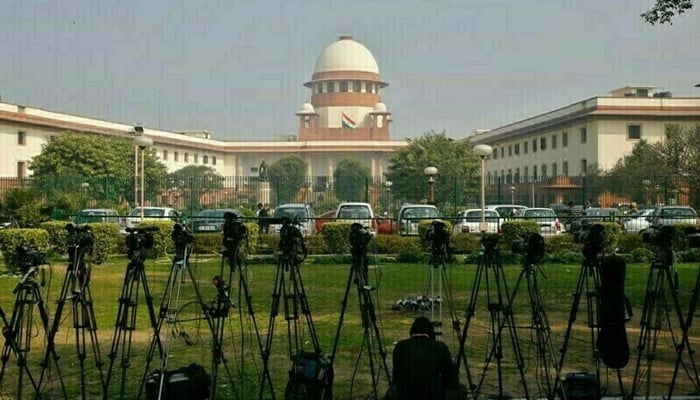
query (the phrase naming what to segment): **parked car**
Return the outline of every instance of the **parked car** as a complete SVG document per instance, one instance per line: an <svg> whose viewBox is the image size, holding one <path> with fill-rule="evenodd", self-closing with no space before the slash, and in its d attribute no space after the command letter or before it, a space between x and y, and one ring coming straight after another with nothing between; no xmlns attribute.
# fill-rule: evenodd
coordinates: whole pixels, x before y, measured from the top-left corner
<svg viewBox="0 0 700 400"><path fill-rule="evenodd" d="M621 215L621 211L616 208L590 207L585 209L581 217L585 224L597 222L616 222Z"/></svg>
<svg viewBox="0 0 700 400"><path fill-rule="evenodd" d="M320 233L322 230L324 224L328 222L333 222L335 219L336 211L337 213L336 209L334 209L326 212L318 216L314 219L315 231L316 233Z"/></svg>
<svg viewBox="0 0 700 400"><path fill-rule="evenodd" d="M629 232L639 232L643 230L648 228L651 224L648 218L652 215L655 209L651 208L639 210L635 213L631 214L624 220L623 225L624 231Z"/></svg>
<svg viewBox="0 0 700 400"><path fill-rule="evenodd" d="M206 209L199 212L197 216L190 221L189 227L193 233L219 233L223 232L224 219L224 215L229 212L233 213L239 218L243 218L244 214L238 210L225 208L226 209Z"/></svg>
<svg viewBox="0 0 700 400"><path fill-rule="evenodd" d="M468 209L463 211L459 212L453 228L453 234L468 233L481 233L482 209ZM499 223L500 217L497 211L488 209L483 212L485 222L487 226L486 233L499 233Z"/></svg>
<svg viewBox="0 0 700 400"><path fill-rule="evenodd" d="M172 208L166 207L136 207L131 211L126 219L126 228L134 228L138 226L141 221L142 209L143 211L143 219L149 221L166 220L179 221L181 217L180 213Z"/></svg>
<svg viewBox="0 0 700 400"><path fill-rule="evenodd" d="M549 235L555 235L560 234L565 231L563 224L559 220L555 211L550 208L527 208L516 210L513 216L514 219L522 219L537 222L540 227L540 234L544 236Z"/></svg>
<svg viewBox="0 0 700 400"><path fill-rule="evenodd" d="M525 209L529 207L525 206L526 205L509 204L492 204L484 206L488 210L494 210L498 212L499 216L503 219L507 219L514 216L515 211Z"/></svg>
<svg viewBox="0 0 700 400"><path fill-rule="evenodd" d="M98 222L112 222L118 224L120 233L125 233L126 224L124 219L122 219L117 211L113 209L99 208L101 209L85 209L78 212L74 218L74 222L77 224L93 223Z"/></svg>
<svg viewBox="0 0 700 400"><path fill-rule="evenodd" d="M402 206L398 213L397 224L398 233L403 236L413 236L418 235L418 224L424 220L433 220L441 218L438 209L434 205L420 204L408 204Z"/></svg>
<svg viewBox="0 0 700 400"><path fill-rule="evenodd" d="M654 210L653 214L648 217L648 221L654 226L669 225L686 224L699 225L700 223L697 212L691 207L687 206L660 206Z"/></svg>
<svg viewBox="0 0 700 400"><path fill-rule="evenodd" d="M361 202L346 202L338 204L335 217L337 222L358 223L369 228L374 232L376 232L376 222L373 210L370 204Z"/></svg>
<svg viewBox="0 0 700 400"><path fill-rule="evenodd" d="M298 223L302 234L306 235L310 235L316 232L314 220L314 214L310 205L301 203L290 203L281 205L275 208L269 228L269 233L277 235L282 227L282 219L287 218Z"/></svg>

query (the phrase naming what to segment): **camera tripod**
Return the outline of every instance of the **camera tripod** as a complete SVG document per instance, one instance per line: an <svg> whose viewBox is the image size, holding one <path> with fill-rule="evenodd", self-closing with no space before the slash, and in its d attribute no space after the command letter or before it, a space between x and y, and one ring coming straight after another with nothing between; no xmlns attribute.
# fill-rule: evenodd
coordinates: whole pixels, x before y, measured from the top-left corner
<svg viewBox="0 0 700 400"><path fill-rule="evenodd" d="M461 336L455 364L458 369L463 360L467 376L468 389L473 392L473 397L477 399L482 387L491 362L495 357L498 383L498 395L490 398L505 399L510 397L504 392L503 377L502 354L503 343L502 338L503 329L507 327L511 341L514 359L519 373L525 398L530 398L524 368L524 362L517 334L516 326L514 321L511 301L512 297L509 293L498 244L499 238L496 234L484 234L481 239L482 251L478 263L469 304L466 311L466 320ZM485 277L486 297L490 320L490 336L491 348L487 350L482 372L478 384L474 383L467 362L467 357L465 351L465 344L471 321L475 313L482 277Z"/></svg>
<svg viewBox="0 0 700 400"><path fill-rule="evenodd" d="M437 338L441 337L443 333L443 303L447 302L447 307L454 331L459 334L461 324L455 310L451 290L451 285L446 274L447 264L449 256L447 243L434 239L430 249L431 253L426 274L426 279L423 293L425 298L425 293L430 293L429 303L430 305L430 320L432 321L436 337Z"/></svg>
<svg viewBox="0 0 700 400"><path fill-rule="evenodd" d="M677 348L678 352L671 381L669 385L669 390L668 399L672 398L676 380L681 363L685 366L683 359L683 354L686 348L688 349L689 357L691 357L691 361L694 366L694 359L695 353L691 352L688 341L688 331L692 325L692 321L695 314L698 299L700 295L700 270L699 268L694 288L693 289L686 321L681 325L683 333L680 344ZM694 379L690 377L694 384L696 391L700 388L700 381L697 380L697 373Z"/></svg>
<svg viewBox="0 0 700 400"><path fill-rule="evenodd" d="M62 318L62 313L67 300L71 301L72 318L76 341L76 350L78 359L81 394L82 399L87 399L87 390L90 386L87 381L85 360L87 356L87 346L86 331L89 336L91 349L99 377L99 383L102 396L106 395L105 377L103 371L103 362L100 351L97 334L97 325L89 283L91 272L90 260L85 260L86 255L90 254L93 248L94 240L88 227L73 228L72 224L68 226L68 252L69 264L66 270L66 274L57 303L57 307L51 328L48 333L47 345L38 386L40 390L49 367L49 358L53 355L59 377L58 358L55 347L55 337L58 332ZM65 389L62 378L60 381L62 390L65 394Z"/></svg>
<svg viewBox="0 0 700 400"><path fill-rule="evenodd" d="M365 344L367 348L367 353L372 382L373 398L380 398L377 387L383 372L388 385L392 382L386 360L387 352L382 343L381 334L377 324L377 319L371 293L374 289L368 282L368 270L367 241L351 237L351 251L352 263L343 298L339 321L330 358L331 366L335 359L345 314L347 308L350 289L354 282L358 296L360 313L363 329L363 335L362 348L358 351L361 355Z"/></svg>
<svg viewBox="0 0 700 400"><path fill-rule="evenodd" d="M166 394L166 375L174 336L182 336L187 344L191 345L192 341L187 332L182 329L181 324L186 321L182 316L182 310L188 303L182 306L179 305L183 285L186 272L189 276L196 299L196 303L200 306L202 313L193 319L206 321L212 335L212 382L208 399L216 399L216 378L219 364L223 363L228 371L226 360L223 356L221 343L215 335L214 319L227 314L230 303L226 304L216 303L212 306L207 305L202 299L198 284L189 262L189 256L192 250L190 242L180 243L175 240L176 254L173 258L170 272L163 295L153 338L146 356L145 370L140 386L137 399L140 399L147 381L150 365L153 359L156 348L162 345L157 377L156 399L164 399ZM166 323L168 327L165 341L160 337ZM233 387L234 383L229 372L230 383ZM222 314L216 315L216 308Z"/></svg>
<svg viewBox="0 0 700 400"><path fill-rule="evenodd" d="M301 330L300 322L301 314L305 320L314 356L320 357L322 353L317 333L312 318L311 312L299 268L306 256L306 250L301 233L298 228L289 221L285 221L280 230L280 236L279 247L281 251L278 259L273 287L271 308L266 339L262 352L263 370L259 390L259 399L262 400L267 385L270 391L270 399L276 399L269 368L269 364L274 335L275 322L280 310L280 304L283 300L284 310L284 318L287 324L288 357L294 362L303 351L303 340L300 336ZM290 379L285 390L285 398L320 399L321 393L311 392L320 389L298 384L292 380L294 369L289 371ZM312 383L326 378L321 376L311 376ZM324 373L328 371L318 371Z"/></svg>
<svg viewBox="0 0 700 400"><path fill-rule="evenodd" d="M127 267L119 299L119 303L111 349L108 355L109 361L105 386L105 392L107 396L115 361L119 353L119 365L121 369L119 392L119 398L124 398L127 370L131 365L131 354L132 334L136 330L137 310L139 302L139 293L142 289L145 300L151 326L159 353L163 352L159 336L157 334L158 323L153 304L153 299L148 285L144 263L147 249L139 248L137 240L126 241L137 247L128 250L130 262ZM138 235L138 232L130 232L129 235Z"/></svg>
<svg viewBox="0 0 700 400"><path fill-rule="evenodd" d="M554 378L557 374L558 363L555 358L556 351L551 339L551 329L544 306L545 302L538 284L537 277L538 272L546 278L539 264L544 254L544 239L541 235L530 233L523 242L524 248L524 253L521 272L515 284L509 301L512 305L524 278L526 283L531 313L531 322L529 327L535 338L535 345L537 353L537 376L536 381L540 388L540 392L547 394L549 399L554 399L553 387L554 383Z"/></svg>
<svg viewBox="0 0 700 400"><path fill-rule="evenodd" d="M585 241L582 251L584 257L579 274L576 289L573 295L573 301L560 353L560 357L553 391L549 395L553 397L562 394L561 383L561 373L565 360L573 325L576 320L582 296L586 295L587 317L587 325L589 329L590 343L595 372L595 389L594 398L601 398L601 380L600 376L601 364L600 340L601 336L601 297L609 295L602 292L601 275L602 263L604 259L603 246L598 239L591 241ZM625 395L620 368L627 363L628 353L624 360L615 369L620 390ZM629 347L624 345L626 341L626 336L623 325L619 340L624 343L618 343L619 351L629 351ZM598 234L602 234L602 226L600 232L596 231L588 234L597 238ZM624 307L623 303L617 306ZM624 303L624 298L619 301ZM623 285L624 281L618 284Z"/></svg>
<svg viewBox="0 0 700 400"><path fill-rule="evenodd" d="M31 329L34 319L34 306L38 307L40 320L45 333L48 332L48 312L36 279L38 268L33 265L21 279L14 291L16 297L10 321L8 321L4 311L0 306L0 317L4 324L3 334L5 341L2 353L2 367L0 371L0 382L2 382L7 363L10 359L10 355L14 353L19 369L17 380L17 390L15 394L17 399L21 399L25 384L24 380L25 374L36 394L38 394L38 385L28 367L26 357L31 347Z"/></svg>
<svg viewBox="0 0 700 400"><path fill-rule="evenodd" d="M650 265L644 304L640 320L640 334L637 349L638 351L632 390L632 395L636 394L641 390L642 384L646 381L646 394L648 398L651 387L651 368L656 357L657 345L663 324L667 327L677 354L673 378L669 385L669 399L673 392L678 369L682 361L682 354L686 349L690 355L690 367L686 366L686 370L689 380L693 382L697 390L700 386L697 368L693 357L694 353L687 338L687 333L693 314L688 315L687 323L682 314L678 293L677 281L673 269L675 261L675 255L673 249L669 246L660 246L657 251L657 257ZM670 308L672 306L683 333L680 343L677 335L673 330L673 323ZM670 305L668 298L669 294L671 299Z"/></svg>

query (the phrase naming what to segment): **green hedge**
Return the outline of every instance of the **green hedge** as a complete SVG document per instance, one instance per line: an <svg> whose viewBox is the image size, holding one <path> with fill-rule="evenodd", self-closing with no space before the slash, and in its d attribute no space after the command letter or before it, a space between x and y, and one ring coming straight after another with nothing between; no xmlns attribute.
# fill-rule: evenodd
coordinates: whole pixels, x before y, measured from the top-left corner
<svg viewBox="0 0 700 400"><path fill-rule="evenodd" d="M45 230L32 228L30 229L6 229L0 230L0 250L2 253L8 268L7 262L18 247L19 246L35 247L38 251L47 252L50 248L49 233Z"/></svg>

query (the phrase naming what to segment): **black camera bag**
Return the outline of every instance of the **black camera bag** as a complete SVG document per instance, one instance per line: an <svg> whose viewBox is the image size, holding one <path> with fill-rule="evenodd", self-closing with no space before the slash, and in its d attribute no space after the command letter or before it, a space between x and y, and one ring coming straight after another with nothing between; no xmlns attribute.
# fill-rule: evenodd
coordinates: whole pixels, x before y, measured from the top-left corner
<svg viewBox="0 0 700 400"><path fill-rule="evenodd" d="M146 387L147 400L204 400L210 398L211 388L211 377L206 372L203 366L193 363L188 366L165 372L163 394L158 398L161 374L159 370L155 371L147 377Z"/></svg>

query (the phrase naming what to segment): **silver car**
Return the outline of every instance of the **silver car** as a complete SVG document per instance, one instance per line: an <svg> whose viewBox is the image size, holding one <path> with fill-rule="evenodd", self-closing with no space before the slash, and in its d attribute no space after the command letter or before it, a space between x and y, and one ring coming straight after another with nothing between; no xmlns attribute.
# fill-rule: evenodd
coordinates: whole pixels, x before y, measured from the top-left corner
<svg viewBox="0 0 700 400"><path fill-rule="evenodd" d="M453 227L453 234L462 234L466 233L477 234L481 233L482 209L469 209L460 212ZM500 216L495 210L485 210L484 215L483 213L486 226L486 233L498 233Z"/></svg>
<svg viewBox="0 0 700 400"><path fill-rule="evenodd" d="M650 221L647 219L653 214L654 210L653 208L639 210L634 214L629 214L627 218L623 223L623 227L625 232L639 232L646 229L650 226Z"/></svg>
<svg viewBox="0 0 700 400"><path fill-rule="evenodd" d="M565 231L564 226L559 220L555 211L550 208L528 208L515 211L513 218L537 222L540 228L540 234L544 235L558 235Z"/></svg>
<svg viewBox="0 0 700 400"><path fill-rule="evenodd" d="M440 217L438 209L433 205L417 204L403 205L398 214L397 222L398 228L398 233L403 236L418 235L418 226L421 221L426 220L432 220L439 219Z"/></svg>
<svg viewBox="0 0 700 400"><path fill-rule="evenodd" d="M657 226L664 225L689 224L694 225L698 225L699 223L697 212L692 207L686 206L662 206L655 209L652 215L648 217L649 222L653 225Z"/></svg>

